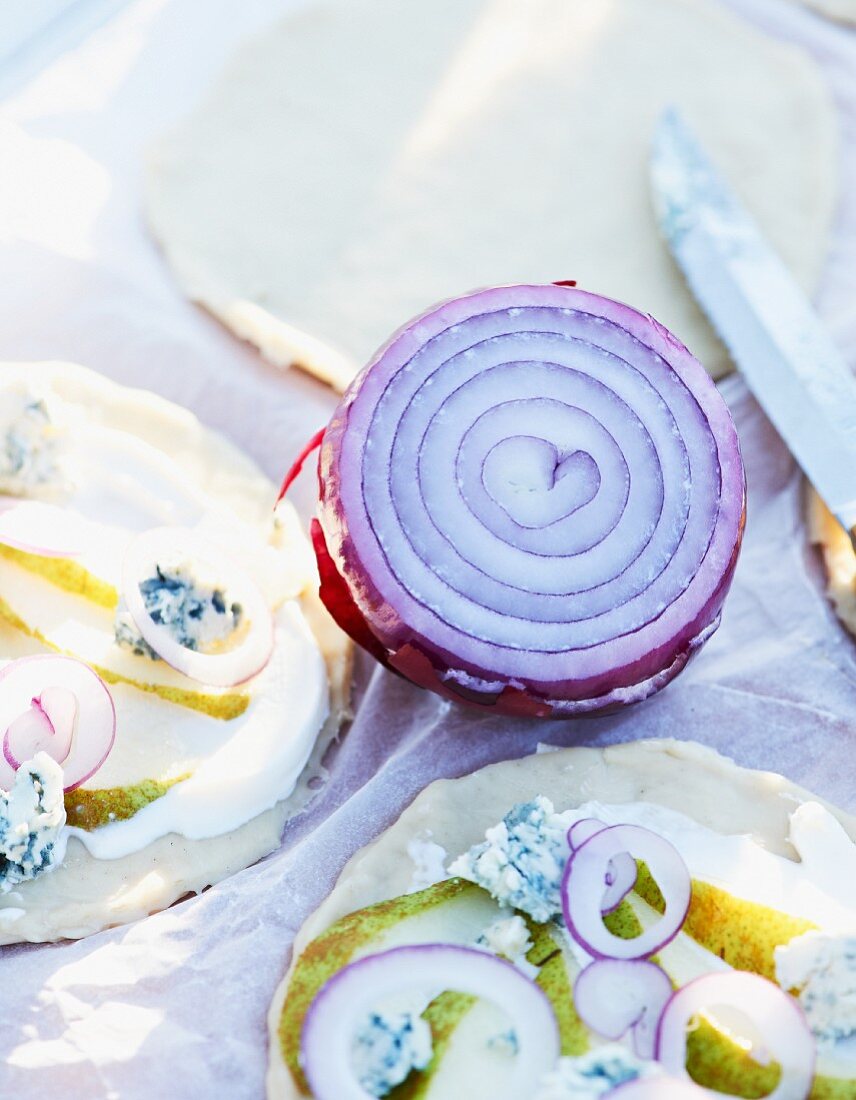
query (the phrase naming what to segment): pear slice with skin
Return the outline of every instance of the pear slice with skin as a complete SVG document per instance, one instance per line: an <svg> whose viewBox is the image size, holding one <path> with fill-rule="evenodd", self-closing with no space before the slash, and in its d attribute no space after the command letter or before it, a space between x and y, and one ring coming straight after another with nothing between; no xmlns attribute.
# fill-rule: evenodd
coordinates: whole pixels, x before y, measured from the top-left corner
<svg viewBox="0 0 856 1100"><path fill-rule="evenodd" d="M146 779L132 785L90 789L81 787L66 793L64 799L68 825L89 831L112 822L129 819L142 808L166 794L172 786L190 777L190 772L166 780Z"/></svg>
<svg viewBox="0 0 856 1100"><path fill-rule="evenodd" d="M702 946L735 969L751 971L772 981L776 981L774 955L775 948L786 944L796 937L816 928L814 924L759 904L741 899L714 885L693 879L690 908L682 930ZM635 892L660 914L664 909L664 900L645 864L640 864Z"/></svg>
<svg viewBox="0 0 856 1100"><path fill-rule="evenodd" d="M228 719L241 717L250 704L250 695L245 692L228 692L212 693L197 691L177 684L159 683L138 679L109 668L74 648L66 648L49 638L38 628L31 625L0 595L0 615L11 627L40 642L46 649L85 661L102 679L111 684L124 683L142 691L161 696L170 703L188 707L214 718ZM129 658L139 662L147 658L133 658L128 654ZM177 679L180 674L176 672L173 677ZM149 662L156 665L164 662Z"/></svg>
<svg viewBox="0 0 856 1100"><path fill-rule="evenodd" d="M97 577L75 560L64 558L50 558L30 553L8 546L0 545L0 556L45 579L55 586L65 591L82 597L108 610L115 611L118 604L118 592L113 585Z"/></svg>
<svg viewBox="0 0 856 1100"><path fill-rule="evenodd" d="M485 891L460 879L450 879L423 890L373 905L342 918L307 946L296 963L280 1019L278 1033L283 1056L301 1092L308 1095L308 1087L299 1062L301 1028L306 1013L312 1001L325 982L343 967L363 956L379 952L399 944L439 941L444 942L473 943L487 926L503 916L503 912Z"/></svg>

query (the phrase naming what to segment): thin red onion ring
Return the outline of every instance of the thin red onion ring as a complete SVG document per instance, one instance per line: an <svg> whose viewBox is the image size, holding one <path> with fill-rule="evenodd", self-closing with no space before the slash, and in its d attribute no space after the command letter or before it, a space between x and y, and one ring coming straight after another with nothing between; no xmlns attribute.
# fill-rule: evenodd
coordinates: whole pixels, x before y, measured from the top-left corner
<svg viewBox="0 0 856 1100"><path fill-rule="evenodd" d="M624 305L568 286L499 286L444 303L404 326L373 359L350 387L324 433L320 456L320 522L329 560L340 581L328 607L336 617L346 591L389 667L445 696L514 713L564 715L610 709L647 697L675 676L715 627L733 573L744 523L744 479L735 430L726 406L703 368L662 325Z"/></svg>
<svg viewBox="0 0 856 1100"><path fill-rule="evenodd" d="M661 967L649 961L635 960L600 959L589 964L577 977L573 991L574 1005L579 1016L588 1027L603 1037L618 1040L631 1031L635 1053L641 1058L650 1059L654 1057L657 1028L663 1010L672 995L672 983Z"/></svg>
<svg viewBox="0 0 856 1100"><path fill-rule="evenodd" d="M691 876L683 860L671 843L655 833L640 826L624 824L609 827L597 832L572 852L565 868L561 886L563 914L569 933L594 958L641 959L656 953L678 934L686 918L692 894ZM645 861L665 900L665 912L658 920L633 939L623 939L612 934L602 921L604 885L610 864L623 853Z"/></svg>
<svg viewBox="0 0 856 1100"><path fill-rule="evenodd" d="M549 1001L538 986L507 961L477 949L441 944L423 944L394 948L359 960L341 969L322 988L311 1005L304 1020L301 1043L302 1063L315 1100L373 1100L356 1078L350 1063L350 1044L356 1028L379 1002L412 989L444 989L469 994L494 1003L511 1018L519 1049L509 1073L516 1094L530 1095L541 1076L553 1067L560 1053L558 1026Z"/></svg>
<svg viewBox="0 0 856 1100"><path fill-rule="evenodd" d="M45 557L68 558L78 556L84 550L87 539L86 523L78 515L55 505L39 501L2 496L0 500L0 544L28 553Z"/></svg>
<svg viewBox="0 0 856 1100"><path fill-rule="evenodd" d="M253 580L235 563L193 529L162 527L149 529L136 537L128 546L123 564L122 594L129 612L142 637L161 658L184 675L210 686L230 687L246 681L266 667L273 649L274 637L272 615L263 595ZM177 641L167 625L156 622L148 611L140 586L141 582L152 575L159 564L185 558L208 567L227 584L231 595L240 602L248 629L240 641L232 648L216 653L207 653L192 649Z"/></svg>
<svg viewBox="0 0 856 1100"><path fill-rule="evenodd" d="M0 758L0 787L9 790L19 766L40 751L45 751L62 766L64 791L74 790L92 776L104 763L114 743L116 727L116 716L112 697L105 683L89 666L73 658L56 655L35 655L13 661L0 670L0 729L4 730L3 754ZM74 705L60 695L60 691L73 696ZM35 700L41 701L33 713Z"/></svg>
<svg viewBox="0 0 856 1100"><path fill-rule="evenodd" d="M797 1001L767 979L748 972L729 971L708 974L690 982L672 995L661 1016L657 1031L656 1056L670 1074L690 1081L686 1066L688 1025L701 1011L725 1007L735 1009L751 1020L763 1038L766 1055L781 1066L781 1077L776 1088L767 1096L767 1100L806 1100L812 1088L816 1055L815 1042Z"/></svg>
<svg viewBox="0 0 856 1100"><path fill-rule="evenodd" d="M638 875L638 866L630 853L624 852L611 860L605 874L605 889L601 904L601 911L604 916L616 910L623 899L634 888ZM568 831L567 838L572 853L587 840L608 828L604 823L596 819L586 818L575 822Z"/></svg>

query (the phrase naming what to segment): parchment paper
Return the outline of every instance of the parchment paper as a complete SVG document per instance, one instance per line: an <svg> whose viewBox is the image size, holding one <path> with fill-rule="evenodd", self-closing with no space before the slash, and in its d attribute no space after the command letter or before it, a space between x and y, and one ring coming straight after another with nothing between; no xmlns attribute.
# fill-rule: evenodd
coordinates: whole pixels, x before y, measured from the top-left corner
<svg viewBox="0 0 856 1100"><path fill-rule="evenodd" d="M73 944L2 949L0 960L0 1097L257 1098L262 1096L266 1051L265 1014L298 925L327 892L346 858L390 823L426 782L534 750L537 743L604 743L651 735L693 738L714 745L746 765L776 769L852 810L856 808L856 648L838 627L821 594L817 562L806 547L800 513L800 480L793 461L736 376L722 385L740 430L750 485L748 534L721 629L690 669L656 699L616 717L572 723L532 724L492 719L452 707L361 661L358 716L332 764L331 780L306 815L290 824L280 853L199 896L148 920ZM276 480L309 434L327 419L334 398L306 377L275 372L180 297L140 220L141 153L149 140L191 106L240 36L258 29L288 6L270 0L140 0L77 51L61 59L0 111L0 358L76 359L127 383L148 386L189 407L244 446ZM842 209L819 303L843 349L856 361L856 36L780 0L733 0L733 6L774 33L802 42L818 56L839 100L843 146ZM307 511L313 494L308 480L299 490Z"/></svg>

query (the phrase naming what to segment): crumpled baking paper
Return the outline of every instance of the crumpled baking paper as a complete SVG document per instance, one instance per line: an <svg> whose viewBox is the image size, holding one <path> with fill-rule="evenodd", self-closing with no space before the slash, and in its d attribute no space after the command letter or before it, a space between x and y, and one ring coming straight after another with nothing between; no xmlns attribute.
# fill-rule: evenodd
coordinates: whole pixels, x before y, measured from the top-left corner
<svg viewBox="0 0 856 1100"><path fill-rule="evenodd" d="M281 850L260 864L157 916L74 943L0 950L0 1097L256 1099L263 1095L267 1050L266 1013L300 923L327 893L347 858L389 824L428 781L533 751L538 742L603 744L646 736L692 738L717 747L744 765L775 769L849 809L856 809L856 647L837 624L822 595L819 565L806 543L801 516L801 480L789 454L736 376L722 385L738 424L749 480L749 517L745 543L721 629L694 663L668 690L635 709L605 719L541 724L495 719L451 706L360 660L357 717L331 763L330 781L306 814L289 824ZM147 386L189 407L246 448L275 480L333 407L334 397L306 377L277 372L181 298L141 221L141 160L147 143L194 103L239 38L291 6L264 0L140 1L0 107L0 359L68 358L90 365L125 383ZM730 0L731 5L774 33L805 44L820 60L838 102L842 144L842 206L820 296L821 309L846 355L856 347L856 36L781 0ZM298 492L308 514L314 489L307 477Z"/></svg>

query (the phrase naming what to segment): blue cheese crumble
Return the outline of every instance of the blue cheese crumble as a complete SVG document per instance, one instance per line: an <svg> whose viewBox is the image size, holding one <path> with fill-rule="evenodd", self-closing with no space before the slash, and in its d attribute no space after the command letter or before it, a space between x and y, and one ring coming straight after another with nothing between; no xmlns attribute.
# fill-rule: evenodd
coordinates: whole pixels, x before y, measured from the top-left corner
<svg viewBox="0 0 856 1100"><path fill-rule="evenodd" d="M640 1060L626 1048L618 1044L609 1044L594 1049L579 1057L560 1057L555 1069L541 1079L540 1087L533 1100L596 1100L618 1086L645 1076L651 1076L661 1071L657 1063Z"/></svg>
<svg viewBox="0 0 856 1100"><path fill-rule="evenodd" d="M528 962L525 955L534 947L525 921L519 914L512 917L499 920L490 925L476 940L476 946L484 948L488 951L509 961L529 977L534 978L538 973L538 967Z"/></svg>
<svg viewBox="0 0 856 1100"><path fill-rule="evenodd" d="M61 767L46 753L39 751L31 761L25 762L18 770L10 792L0 792L0 892L7 892L16 885L34 878L61 859L62 852L57 845L60 833L66 821L63 793L63 775Z"/></svg>
<svg viewBox="0 0 856 1100"><path fill-rule="evenodd" d="M489 892L501 906L514 908L526 913L538 923L547 922L561 913L560 885L569 850L567 832L575 817L573 810L558 815L549 799L540 796L531 801L514 806L499 824L487 830L485 842L476 845L456 860L449 868L451 874L473 882Z"/></svg>
<svg viewBox="0 0 856 1100"><path fill-rule="evenodd" d="M56 430L45 401L34 396L24 389L10 388L0 392L0 493L17 496L35 496L56 481L58 470L57 461Z"/></svg>
<svg viewBox="0 0 856 1100"><path fill-rule="evenodd" d="M430 1025L420 1016L412 1012L392 1013L373 1012L355 1035L352 1046L353 1067L363 1088L373 1096L382 1097L404 1081L412 1070L425 1070L431 1059L433 1051Z"/></svg>
<svg viewBox="0 0 856 1100"><path fill-rule="evenodd" d="M229 600L223 588L199 581L187 563L171 566L158 565L153 576L140 582L140 589L146 607L154 622L165 625L178 643L192 650L206 653L215 652L224 645L241 626L243 612L240 604ZM119 602L114 623L115 638L118 645L153 660L160 660L159 655L142 636L124 602Z"/></svg>
<svg viewBox="0 0 856 1100"><path fill-rule="evenodd" d="M830 1049L838 1042L856 1036L856 934L836 935L819 931L810 931L775 949L776 978L783 989L796 992L810 1028L820 1048Z"/></svg>

